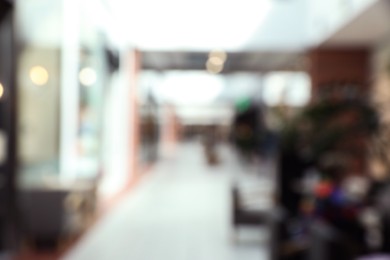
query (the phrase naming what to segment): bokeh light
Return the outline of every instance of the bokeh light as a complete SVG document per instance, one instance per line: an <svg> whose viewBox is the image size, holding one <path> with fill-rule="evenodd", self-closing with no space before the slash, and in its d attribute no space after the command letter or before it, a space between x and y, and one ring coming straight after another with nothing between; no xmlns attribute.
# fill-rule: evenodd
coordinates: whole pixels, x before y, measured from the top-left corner
<svg viewBox="0 0 390 260"><path fill-rule="evenodd" d="M35 66L31 68L30 71L29 75L31 80L35 85L40 86L46 85L49 79L49 74L47 70L44 67L40 66Z"/></svg>
<svg viewBox="0 0 390 260"><path fill-rule="evenodd" d="M82 85L87 86L91 86L95 83L97 79L97 75L95 70L89 67L86 67L81 70L79 74L79 79Z"/></svg>
<svg viewBox="0 0 390 260"><path fill-rule="evenodd" d="M4 93L4 87L0 82L0 99L3 97Z"/></svg>
<svg viewBox="0 0 390 260"><path fill-rule="evenodd" d="M216 64L214 63L209 59L206 64L206 68L208 72L212 74L216 74L220 73L223 69L223 63L219 64Z"/></svg>
<svg viewBox="0 0 390 260"><path fill-rule="evenodd" d="M209 57L210 59L215 58L220 59L218 60L222 60L222 62L225 62L227 59L227 55L225 51L221 50L214 50L210 52Z"/></svg>

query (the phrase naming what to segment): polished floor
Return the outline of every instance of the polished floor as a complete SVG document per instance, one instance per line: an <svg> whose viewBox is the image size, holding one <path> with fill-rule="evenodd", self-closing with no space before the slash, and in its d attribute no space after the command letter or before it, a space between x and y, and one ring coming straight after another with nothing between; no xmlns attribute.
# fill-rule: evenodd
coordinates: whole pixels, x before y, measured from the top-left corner
<svg viewBox="0 0 390 260"><path fill-rule="evenodd" d="M221 163L216 166L210 167L206 163L200 143L193 142L181 144L178 148L173 158L163 160L154 168L152 172L143 178L139 185L122 199L110 213L103 217L75 248L64 257L68 260L123 260L128 259L141 260L268 260L267 228L252 228L244 227L234 232L231 226L231 186L234 181L243 185L261 187L266 192L270 190L271 184L269 176L271 166L251 167L241 166L229 148L224 146L219 148ZM271 199L269 195L260 196L264 205Z"/></svg>

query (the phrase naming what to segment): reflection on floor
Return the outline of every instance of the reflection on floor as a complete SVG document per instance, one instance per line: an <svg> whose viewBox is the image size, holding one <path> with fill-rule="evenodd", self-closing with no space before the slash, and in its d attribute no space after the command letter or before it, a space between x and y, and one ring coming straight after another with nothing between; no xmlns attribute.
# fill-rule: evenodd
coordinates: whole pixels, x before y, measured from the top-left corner
<svg viewBox="0 0 390 260"><path fill-rule="evenodd" d="M144 178L137 187L113 209L111 213L104 217L96 226L65 258L71 260L105 260L109 259L160 260L256 260L268 259L266 230L246 228L240 228L237 232L233 232L231 225L231 182L245 170L247 176L251 176L250 171L255 172L254 167L243 170L227 146L220 149L222 163L218 166L210 167L206 165L202 147L196 143L187 143L180 146L175 159L165 160L154 168L153 173ZM255 183L253 177L248 183Z"/></svg>

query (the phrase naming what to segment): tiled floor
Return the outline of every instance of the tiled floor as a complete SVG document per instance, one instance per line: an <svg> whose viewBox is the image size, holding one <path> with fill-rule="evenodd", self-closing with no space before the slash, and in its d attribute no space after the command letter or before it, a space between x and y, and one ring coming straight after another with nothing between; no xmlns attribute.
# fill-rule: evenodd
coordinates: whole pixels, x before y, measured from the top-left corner
<svg viewBox="0 0 390 260"><path fill-rule="evenodd" d="M267 259L267 234L265 230L243 228L234 234L230 224L231 201L230 192L231 184L239 172L255 172L255 167L242 169L229 149L221 147L220 151L222 164L214 167L208 167L205 162L202 147L196 143L187 143L180 146L175 159L165 160L155 167L152 173L143 179L137 187L129 194L106 216L95 227L64 259L71 260L123 260L127 259L138 260L258 260ZM250 184L259 178L247 179ZM250 173L246 176L256 176Z"/></svg>

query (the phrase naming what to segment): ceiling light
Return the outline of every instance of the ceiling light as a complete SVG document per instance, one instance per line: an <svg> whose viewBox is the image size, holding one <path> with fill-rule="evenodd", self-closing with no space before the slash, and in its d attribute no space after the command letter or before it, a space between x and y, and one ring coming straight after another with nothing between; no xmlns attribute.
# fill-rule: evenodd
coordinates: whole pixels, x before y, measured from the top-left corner
<svg viewBox="0 0 390 260"><path fill-rule="evenodd" d="M222 62L225 62L227 58L227 55L225 51L221 50L214 50L210 52L209 57L210 59L215 58L222 60Z"/></svg>
<svg viewBox="0 0 390 260"><path fill-rule="evenodd" d="M200 0L191 2L191 8L188 8L188 1L176 0L168 0L164 1L158 0L126 1L120 0L109 0L111 6L118 24L118 33L122 30L128 31L126 39L131 46L135 46L143 50L154 50L159 51L166 50L197 51L206 51L220 48L231 51L240 51L244 49L257 33L264 23L266 18L270 12L273 2L272 0L246 0L236 1L214 0ZM145 15L151 16L155 19L144 19ZM143 21L141 27L136 21ZM159 26L156 26L155 21L159 21Z"/></svg>
<svg viewBox="0 0 390 260"><path fill-rule="evenodd" d="M212 63L209 59L206 64L206 68L209 73L216 74L220 73L223 69L223 64L216 64Z"/></svg>
<svg viewBox="0 0 390 260"><path fill-rule="evenodd" d="M210 57L209 60L209 62L215 65L220 66L224 64L224 60L219 57Z"/></svg>

